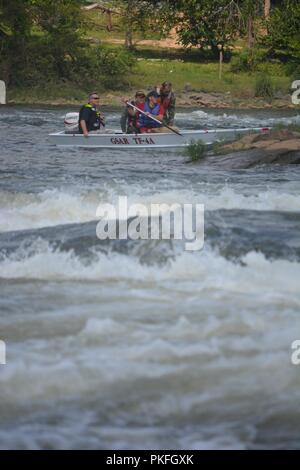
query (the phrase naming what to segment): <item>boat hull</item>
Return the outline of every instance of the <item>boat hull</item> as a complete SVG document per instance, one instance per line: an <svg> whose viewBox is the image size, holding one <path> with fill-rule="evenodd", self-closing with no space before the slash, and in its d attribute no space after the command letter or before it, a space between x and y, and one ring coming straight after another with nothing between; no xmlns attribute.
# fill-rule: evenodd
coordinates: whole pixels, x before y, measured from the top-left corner
<svg viewBox="0 0 300 470"><path fill-rule="evenodd" d="M114 148L118 149L139 148L177 148L184 147L192 143L200 140L205 144L211 144L217 141L232 140L238 136L253 133L268 133L271 128L245 128L241 129L223 129L201 130L193 130L181 131L181 136L173 133L126 134L116 132L114 133L90 134L87 138L80 134L73 134L62 132L54 133L49 135L50 143L58 146L69 147L98 148Z"/></svg>

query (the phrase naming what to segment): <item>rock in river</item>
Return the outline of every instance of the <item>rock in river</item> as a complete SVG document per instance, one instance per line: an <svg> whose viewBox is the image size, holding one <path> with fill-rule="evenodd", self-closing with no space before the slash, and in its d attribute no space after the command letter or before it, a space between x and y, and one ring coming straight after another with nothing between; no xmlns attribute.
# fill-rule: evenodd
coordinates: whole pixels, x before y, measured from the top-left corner
<svg viewBox="0 0 300 470"><path fill-rule="evenodd" d="M239 140L232 143L226 144L219 148L216 155L210 156L203 160L204 165L206 163L212 164L221 168L232 169L244 169L263 164L300 164L300 133L291 131L287 130L276 130L272 131L268 134L254 134L245 136Z"/></svg>

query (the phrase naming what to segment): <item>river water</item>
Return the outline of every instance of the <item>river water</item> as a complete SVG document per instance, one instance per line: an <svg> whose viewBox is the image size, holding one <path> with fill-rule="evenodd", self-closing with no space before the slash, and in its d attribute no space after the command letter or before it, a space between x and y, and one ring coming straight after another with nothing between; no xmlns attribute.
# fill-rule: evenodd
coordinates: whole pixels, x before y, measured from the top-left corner
<svg viewBox="0 0 300 470"><path fill-rule="evenodd" d="M178 151L98 150L62 149L51 146L47 140L47 134L61 128L66 108L0 107L0 339L6 343L6 365L0 365L0 448L34 449L91 448L122 449L211 449L300 448L300 367L291 363L291 343L300 337L300 166L262 166L246 170L229 171L191 163ZM205 244L203 251L187 252L180 243L150 240L100 242L96 236L96 210L99 203L116 204L119 196L128 196L129 203L200 203L205 205ZM263 111L181 110L177 115L177 126L191 128L271 126L277 123L300 122L295 112ZM118 127L118 112L106 111L107 121L111 127Z"/></svg>

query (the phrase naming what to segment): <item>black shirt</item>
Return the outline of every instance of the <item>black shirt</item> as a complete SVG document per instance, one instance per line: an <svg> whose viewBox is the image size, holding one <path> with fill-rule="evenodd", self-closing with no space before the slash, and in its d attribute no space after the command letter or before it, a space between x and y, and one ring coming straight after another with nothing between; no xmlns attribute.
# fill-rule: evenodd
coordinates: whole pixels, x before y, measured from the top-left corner
<svg viewBox="0 0 300 470"><path fill-rule="evenodd" d="M83 134L83 131L81 127L80 121L83 120L86 122L87 129L89 132L91 131L100 129L101 121L100 117L100 113L96 110L96 108L89 104L83 106L80 110L79 117L79 132Z"/></svg>

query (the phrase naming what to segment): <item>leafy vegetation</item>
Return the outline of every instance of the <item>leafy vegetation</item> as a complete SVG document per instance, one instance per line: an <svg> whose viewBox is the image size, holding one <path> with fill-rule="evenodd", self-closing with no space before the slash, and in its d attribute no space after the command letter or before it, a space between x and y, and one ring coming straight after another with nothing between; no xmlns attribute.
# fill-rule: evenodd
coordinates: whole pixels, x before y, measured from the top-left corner
<svg viewBox="0 0 300 470"><path fill-rule="evenodd" d="M247 48L236 55L232 58L230 65L232 66L230 68L233 73L248 72L253 72L257 71L259 67L266 59L266 51L261 49L255 48L251 49Z"/></svg>
<svg viewBox="0 0 300 470"><path fill-rule="evenodd" d="M274 96L274 87L273 82L270 76L266 73L261 73L263 74L258 75L256 79L255 86L255 96L267 98L269 100L271 100Z"/></svg>
<svg viewBox="0 0 300 470"><path fill-rule="evenodd" d="M300 4L299 0L283 0L273 11L266 24L268 33L263 41L271 48L274 49L278 49L285 53L288 59L292 59L294 64L300 65L300 30L299 26L300 22Z"/></svg>
<svg viewBox="0 0 300 470"><path fill-rule="evenodd" d="M192 141L184 150L184 155L189 157L191 162L195 162L200 160L204 158L207 153L208 147L202 140L198 140L196 141Z"/></svg>
<svg viewBox="0 0 300 470"><path fill-rule="evenodd" d="M0 32L2 39L0 53L1 75L8 85L27 87L38 86L40 82L47 83L64 82L69 81L87 88L96 84L102 84L104 88L109 83L114 88L120 87L126 83L126 76L134 63L134 57L125 50L112 50L102 45L90 46L85 37L86 24L81 9L82 0L12 0L8 2L4 0L0 0Z"/></svg>

